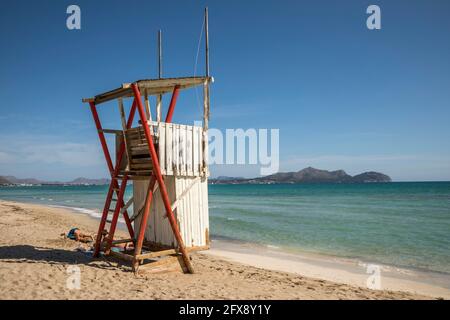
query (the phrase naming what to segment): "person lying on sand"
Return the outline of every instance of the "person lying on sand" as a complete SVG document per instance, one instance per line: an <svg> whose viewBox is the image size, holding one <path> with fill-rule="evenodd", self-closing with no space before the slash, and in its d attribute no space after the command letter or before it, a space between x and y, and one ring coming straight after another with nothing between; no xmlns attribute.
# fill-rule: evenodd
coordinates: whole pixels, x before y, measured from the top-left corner
<svg viewBox="0 0 450 320"><path fill-rule="evenodd" d="M85 243L90 243L94 241L94 239L91 235L80 232L82 231L78 228L72 228L67 234L67 235L64 233L60 235L63 236L75 241ZM135 249L133 243L122 243L118 244L114 244L113 247L124 250L131 250ZM108 233L106 229L101 233L102 239L101 241L104 246L106 245Z"/></svg>
<svg viewBox="0 0 450 320"><path fill-rule="evenodd" d="M86 243L93 242L94 240L92 236L88 234L82 233L80 229L76 228L72 228L68 233L67 235L63 234L61 234L68 237L66 238L80 242Z"/></svg>

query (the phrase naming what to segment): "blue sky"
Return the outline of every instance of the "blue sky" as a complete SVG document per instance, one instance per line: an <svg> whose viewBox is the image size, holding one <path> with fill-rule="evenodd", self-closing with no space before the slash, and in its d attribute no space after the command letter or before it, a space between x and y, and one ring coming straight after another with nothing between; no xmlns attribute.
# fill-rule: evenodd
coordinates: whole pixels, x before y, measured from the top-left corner
<svg viewBox="0 0 450 320"><path fill-rule="evenodd" d="M210 14L211 72L216 80L211 89L212 108L210 126L216 128L280 128L280 169L285 172L309 166L332 170L343 169L352 174L373 170L384 172L397 181L426 180L450 180L450 41L450 1L132 1L18 1L0 3L0 171L0 175L66 180L78 177L107 177L107 172L89 108L80 100L138 79L156 77L156 31L161 28L163 32L164 60L164 76L193 76L204 6L208 5ZM182 93L173 121L188 123L202 118L194 90ZM214 166L211 175L256 176L259 171L257 166ZM366 26L366 9L371 3L381 6L382 30L368 30ZM66 7L75 3L81 7L81 30L66 29ZM101 105L99 110L106 127L118 125L115 105ZM201 49L197 74L204 72L203 53Z"/></svg>

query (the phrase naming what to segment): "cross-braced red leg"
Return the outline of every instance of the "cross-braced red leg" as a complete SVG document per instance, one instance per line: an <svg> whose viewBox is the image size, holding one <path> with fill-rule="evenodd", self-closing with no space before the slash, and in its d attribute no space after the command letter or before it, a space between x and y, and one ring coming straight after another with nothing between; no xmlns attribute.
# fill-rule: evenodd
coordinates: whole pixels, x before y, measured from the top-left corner
<svg viewBox="0 0 450 320"><path fill-rule="evenodd" d="M134 254L133 267L133 271L137 271L138 264L139 262L135 259L141 253L143 245L145 234L147 224L150 213L154 187L155 187L156 179L154 175L152 175L148 186L146 199L144 205L140 226L139 232L136 241Z"/></svg>
<svg viewBox="0 0 450 320"><path fill-rule="evenodd" d="M132 87L137 105L138 112L143 125L144 132L146 137L153 166L153 172L159 185L160 191L167 215L173 232L177 241L179 248L181 254L185 265L187 269L190 273L194 273L191 263L183 242L178 226L171 208L171 205L161 172L158 158L155 147L153 141L153 137L147 124L146 119L144 108L142 104L140 92L136 84L133 82Z"/></svg>
<svg viewBox="0 0 450 320"><path fill-rule="evenodd" d="M122 206L118 205L117 205L114 211L113 217L111 223L107 243L105 250L105 254L109 254L114 236L118 220L119 215L122 208ZM118 199L123 199L123 198L125 191L128 178L126 175L122 180L119 192Z"/></svg>
<svg viewBox="0 0 450 320"><path fill-rule="evenodd" d="M96 108L94 103L90 101L90 105L100 140L112 181L109 188L97 234L97 237L94 249L94 257L98 257L101 247L102 234L105 227L113 193L116 192L117 196L118 196L116 210L119 206L119 210L124 207L123 196L120 196L119 186L117 180L117 176L119 172L122 159L125 150L125 146L123 142L121 144L118 156L116 160L116 165L114 168L113 166L111 158ZM131 238L134 238L134 234L131 222L128 216L128 212L124 210L123 214ZM134 100L127 123L127 128L131 127L136 109L136 103ZM126 187L126 181L123 183L126 177L122 181L122 185ZM114 232L108 236L112 240ZM113 230L115 230L115 226Z"/></svg>
<svg viewBox="0 0 450 320"><path fill-rule="evenodd" d="M135 248L134 257L138 256L141 252L145 235L145 230L147 226L148 220L150 213L151 205L153 196L153 192L156 182L156 176L152 173L149 184L146 199L143 210L142 217L140 225L140 231L137 237L136 242ZM170 123L172 120L172 118L179 92L179 86L176 86L174 89L168 110L165 121L166 123ZM133 270L137 272L138 262L135 257L133 262Z"/></svg>

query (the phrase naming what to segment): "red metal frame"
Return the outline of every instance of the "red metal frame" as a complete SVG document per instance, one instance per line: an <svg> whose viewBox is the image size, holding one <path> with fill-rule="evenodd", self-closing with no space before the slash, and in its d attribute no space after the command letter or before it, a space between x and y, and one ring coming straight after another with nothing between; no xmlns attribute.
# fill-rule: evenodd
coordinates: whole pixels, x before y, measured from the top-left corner
<svg viewBox="0 0 450 320"><path fill-rule="evenodd" d="M117 197L117 201L108 237L107 252L110 249L120 211L124 206L123 196L124 194L128 177L124 176L121 181L120 188L117 180L118 173L119 175L120 166L125 150L125 145L123 141L120 146L116 161L115 168L113 165L110 154L96 108L95 103L90 101L90 106L91 110L105 157L111 177L111 182L108 191L106 200L98 230L97 237L93 253L94 257L98 257L100 251L103 229L104 231L113 195L115 190ZM123 215L131 238L134 238L134 231L129 218L127 210L124 210ZM127 123L127 128L130 128L132 124L136 109L136 101L133 102Z"/></svg>
<svg viewBox="0 0 450 320"><path fill-rule="evenodd" d="M146 230L145 230L148 222L148 218L150 213L152 199L153 197L153 191L155 186L156 180L156 179L155 175L152 175L148 188L147 194L144 206L144 210L140 225L139 233L137 239L136 238L135 251L135 256L139 255L141 253Z"/></svg>
<svg viewBox="0 0 450 320"><path fill-rule="evenodd" d="M94 102L90 102L90 105L102 147L111 177L111 181L97 235L94 252L94 257L98 257L101 247L102 237L102 233L105 227L114 191L117 193L117 201L111 223L110 230L108 235L105 253L109 254L114 236L120 211L124 206L123 198L129 176L124 174L119 189L118 176L123 156L125 152L125 144L122 140L117 157L115 167L113 165L104 134ZM167 191L161 171L157 154L153 140L153 134L151 133L148 125L143 125L144 133L148 144L150 156L153 166L153 172L150 178L149 186L140 225L139 233L135 242L135 257L141 253L145 235L145 231L150 213L154 187L157 181L159 186L161 195L169 222L178 244L178 249L182 256L184 264L190 273L194 272L174 215L171 206ZM127 128L131 128L134 116L137 109L142 124L146 124L147 120L138 86L135 82L132 86L134 95L134 99L127 122ZM179 86L175 86L173 91L171 100L166 117L165 122L171 122L179 93ZM129 218L128 213L125 209L123 215L129 232L132 239L134 239L134 231ZM137 267L136 259L133 263L133 268Z"/></svg>
<svg viewBox="0 0 450 320"><path fill-rule="evenodd" d="M173 114L174 110L177 100L179 93L179 89L181 88L177 85L174 89L168 111L166 117L165 122L167 123L172 121Z"/></svg>
<svg viewBox="0 0 450 320"><path fill-rule="evenodd" d="M167 191L161 171L158 158L153 140L153 136L151 133L148 125L143 125L144 132L146 137L153 166L153 174L155 178L152 177L152 180L156 178L159 186L160 192L169 221L173 232L178 244L178 249L182 255L185 266L190 273L194 273L192 266L177 224L171 206ZM146 117L139 89L136 83L132 83L132 88L137 105L139 114L142 124L147 123ZM147 221L150 211L152 196L153 192L153 188L150 188L146 199L145 208L142 218L145 221ZM144 233L141 229L138 240L137 238L137 243L143 242ZM176 98L175 97L173 105L169 109L173 114L173 109L175 105ZM174 89L174 94L178 92L177 88ZM168 114L167 119L172 117ZM138 253L136 250L134 254Z"/></svg>
<svg viewBox="0 0 450 320"><path fill-rule="evenodd" d="M149 214L143 216L141 220L139 232L136 243L135 248L135 256L141 253L144 239L145 235L145 231L148 221ZM153 193L154 187L156 183L156 176L152 174L148 188L146 199L144 206L144 212L148 210L149 211L151 207L151 203L153 198ZM175 86L172 96L167 115L166 116L165 122L169 124L172 120L172 117L179 93L179 86Z"/></svg>

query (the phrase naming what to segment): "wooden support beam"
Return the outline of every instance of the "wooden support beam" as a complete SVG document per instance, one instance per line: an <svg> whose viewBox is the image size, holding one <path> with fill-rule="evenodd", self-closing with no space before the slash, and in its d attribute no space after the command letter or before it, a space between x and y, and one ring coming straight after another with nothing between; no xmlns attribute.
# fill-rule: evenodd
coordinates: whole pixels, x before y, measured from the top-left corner
<svg viewBox="0 0 450 320"><path fill-rule="evenodd" d="M202 170L203 176L207 177L208 173L208 138L207 134L209 126L210 104L209 86L209 82L207 79L204 83L203 98L203 124L202 139L203 159L200 160L202 164L201 168Z"/></svg>
<svg viewBox="0 0 450 320"><path fill-rule="evenodd" d="M120 116L121 117L122 127L124 131L127 130L127 122L125 113L124 109L123 100L122 98L118 98L118 104Z"/></svg>
<svg viewBox="0 0 450 320"><path fill-rule="evenodd" d="M112 241L112 243L113 245L126 243L130 243L134 242L134 239L119 239L121 240L116 240Z"/></svg>
<svg viewBox="0 0 450 320"><path fill-rule="evenodd" d="M114 134L123 135L123 130L109 129L102 129L100 130L99 131L99 132L104 133L110 134Z"/></svg>
<svg viewBox="0 0 450 320"><path fill-rule="evenodd" d="M147 119L148 121L152 121L151 113L150 104L148 96L147 89L145 89L145 107L147 108L145 108Z"/></svg>
<svg viewBox="0 0 450 320"><path fill-rule="evenodd" d="M162 99L162 95L158 95L157 97L156 108L156 122L159 123L161 122L161 111Z"/></svg>
<svg viewBox="0 0 450 320"><path fill-rule="evenodd" d="M112 250L110 250L109 255L110 255L117 258L128 261L133 261L134 259L133 255L127 254L120 252Z"/></svg>
<svg viewBox="0 0 450 320"><path fill-rule="evenodd" d="M133 203L134 197L131 197L124 206L121 210L120 213L123 214ZM131 218L130 219L131 221Z"/></svg>
<svg viewBox="0 0 450 320"><path fill-rule="evenodd" d="M146 253L137 255L135 258L137 260L142 260L154 258L169 255L175 254L178 252L174 249L170 249L161 251Z"/></svg>
<svg viewBox="0 0 450 320"><path fill-rule="evenodd" d="M127 128L128 130L127 123L124 107L123 104L123 100L122 98L118 98L118 104L120 116L121 118L122 126L123 132L122 130L123 138L123 142L125 146L125 152L128 162L127 166L129 169L130 161L130 149L127 141L126 132ZM119 165L120 167L120 164L116 164Z"/></svg>
<svg viewBox="0 0 450 320"><path fill-rule="evenodd" d="M176 249L167 249L165 250L157 251L138 255L136 256L136 260L141 260L154 258L169 255L177 254L180 252ZM187 247L186 250L188 252L202 251L207 250L209 249L209 245L207 246L203 246Z"/></svg>
<svg viewBox="0 0 450 320"><path fill-rule="evenodd" d="M187 272L187 271L180 262L181 256L169 256L164 258L157 261L138 266L134 271L136 273L155 273L173 271Z"/></svg>

